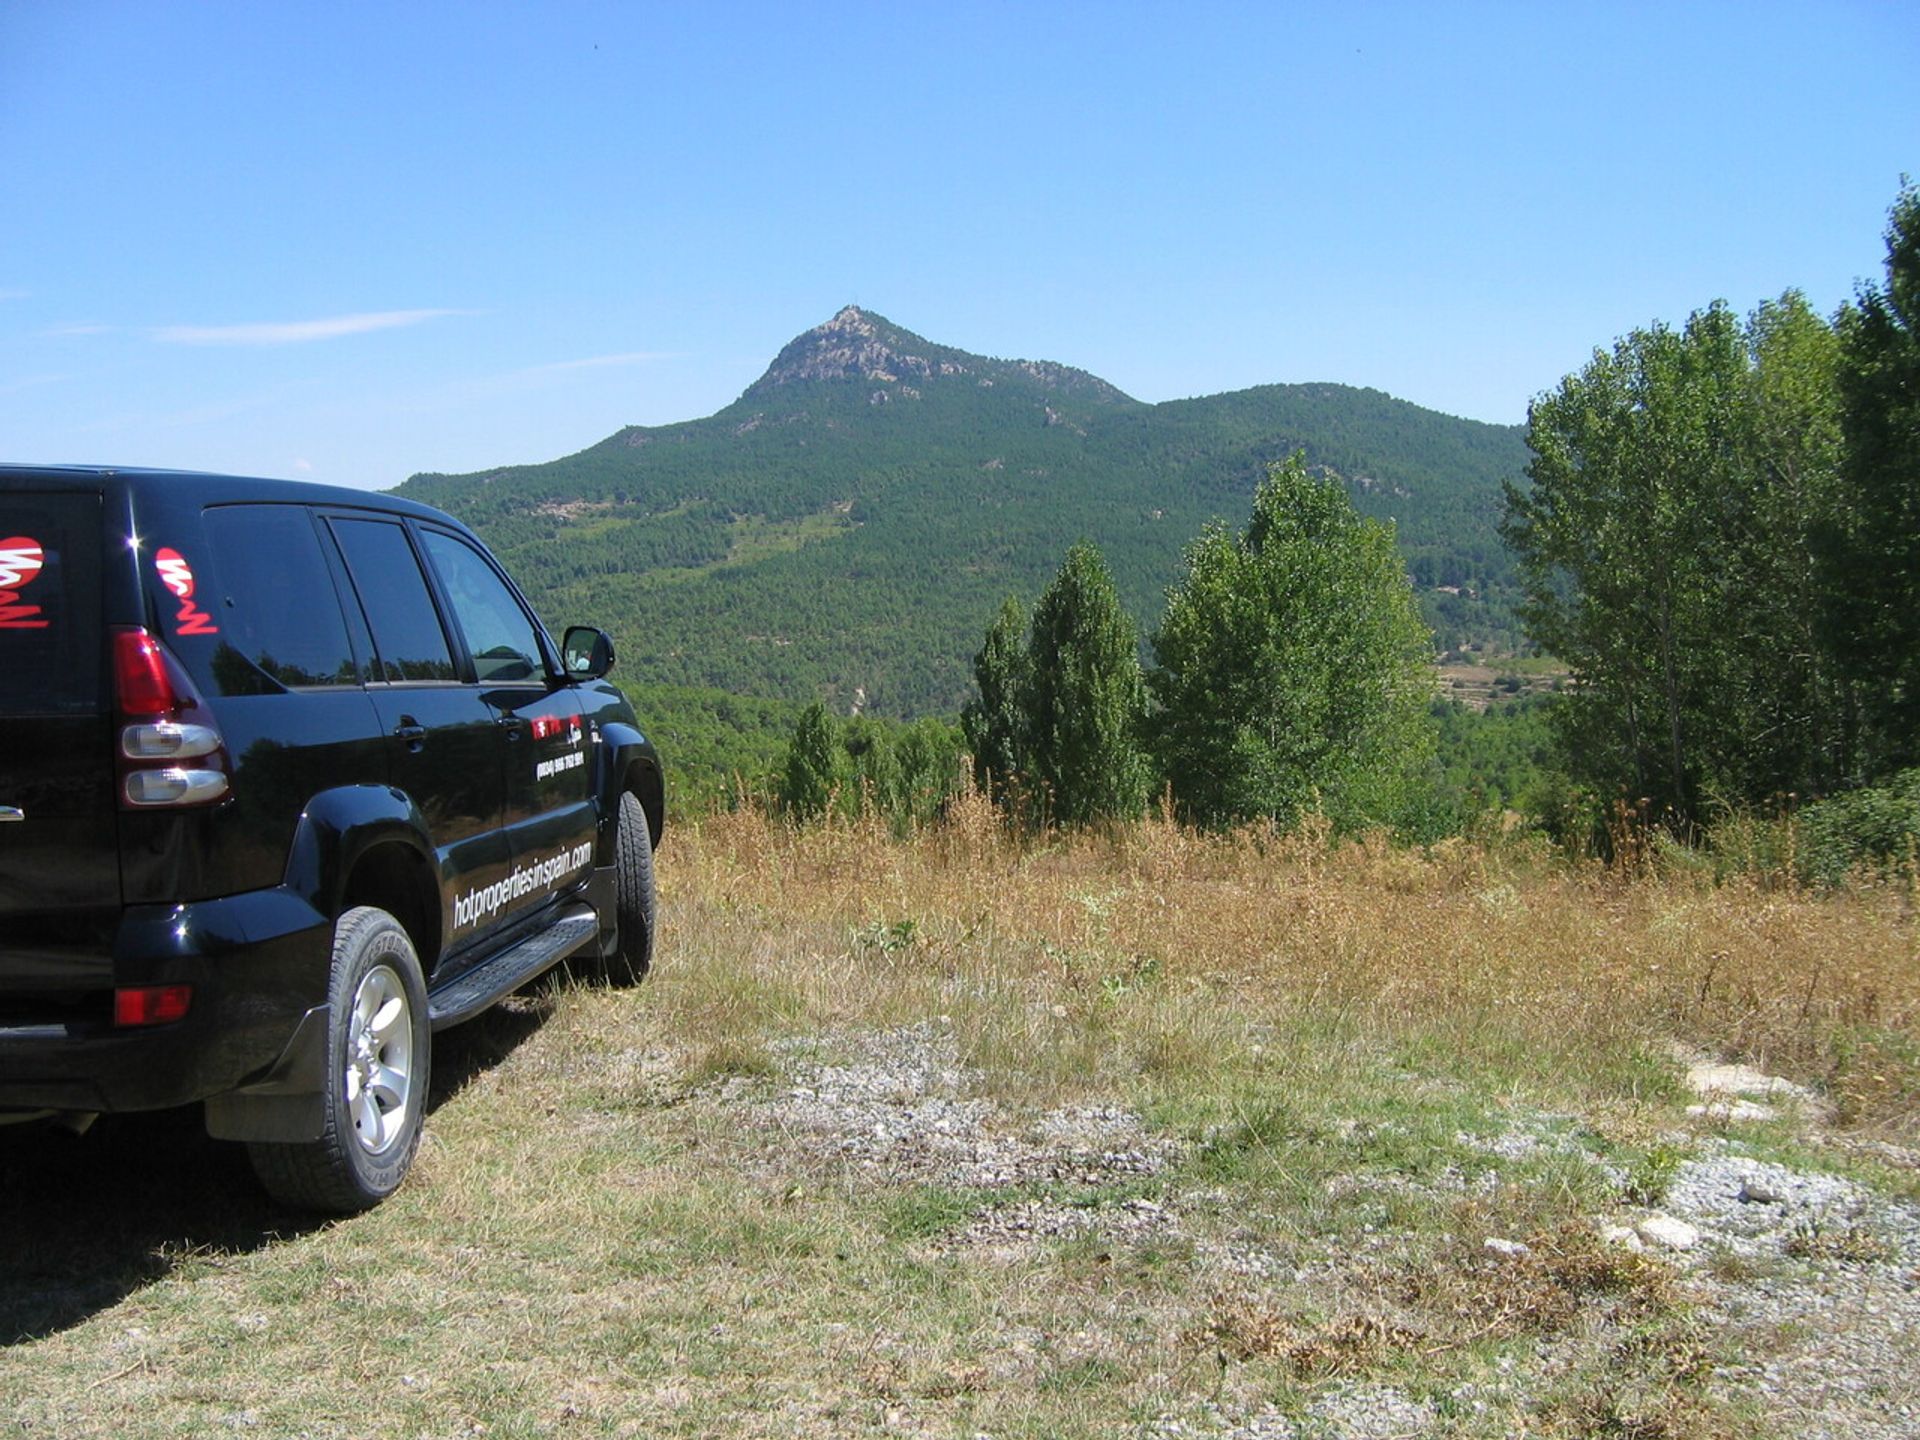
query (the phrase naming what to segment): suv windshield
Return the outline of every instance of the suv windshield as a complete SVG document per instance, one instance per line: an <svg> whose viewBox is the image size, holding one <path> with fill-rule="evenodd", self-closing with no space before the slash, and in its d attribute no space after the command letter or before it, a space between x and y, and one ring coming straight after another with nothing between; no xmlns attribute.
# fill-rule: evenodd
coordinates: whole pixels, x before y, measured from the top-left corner
<svg viewBox="0 0 1920 1440"><path fill-rule="evenodd" d="M0 714L15 716L93 712L100 704L104 647L100 634L101 504L99 495L8 492L0 493Z"/></svg>

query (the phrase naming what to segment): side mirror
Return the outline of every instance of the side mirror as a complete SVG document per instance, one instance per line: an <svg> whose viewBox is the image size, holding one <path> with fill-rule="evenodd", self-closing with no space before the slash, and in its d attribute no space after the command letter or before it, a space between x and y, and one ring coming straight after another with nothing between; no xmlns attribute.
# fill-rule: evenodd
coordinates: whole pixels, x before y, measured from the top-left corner
<svg viewBox="0 0 1920 1440"><path fill-rule="evenodd" d="M596 679L607 674L613 666L615 657L612 639L603 631L589 626L571 626L566 630L563 642L563 662L567 679L572 680Z"/></svg>

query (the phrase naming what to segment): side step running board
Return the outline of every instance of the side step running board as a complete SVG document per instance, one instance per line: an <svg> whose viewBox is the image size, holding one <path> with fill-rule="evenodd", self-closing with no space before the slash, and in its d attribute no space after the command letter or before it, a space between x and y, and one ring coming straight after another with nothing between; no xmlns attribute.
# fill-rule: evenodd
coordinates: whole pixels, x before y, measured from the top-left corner
<svg viewBox="0 0 1920 1440"><path fill-rule="evenodd" d="M599 926L597 914L589 905L577 904L566 909L551 925L428 992L430 1026L437 1031L470 1019L502 997L517 990L597 937Z"/></svg>

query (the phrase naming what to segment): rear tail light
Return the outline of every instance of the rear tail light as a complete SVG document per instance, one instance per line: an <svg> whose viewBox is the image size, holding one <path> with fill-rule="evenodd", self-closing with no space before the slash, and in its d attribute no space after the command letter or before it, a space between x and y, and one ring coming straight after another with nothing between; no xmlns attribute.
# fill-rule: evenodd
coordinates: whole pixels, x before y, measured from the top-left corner
<svg viewBox="0 0 1920 1440"><path fill-rule="evenodd" d="M128 769L122 793L128 805L144 808L160 806L190 806L219 800L230 788L225 771L206 768L169 767L164 769Z"/></svg>
<svg viewBox="0 0 1920 1440"><path fill-rule="evenodd" d="M121 721L117 749L122 807L136 809L198 806L218 801L230 791L229 766L223 740L206 705L186 673L149 632L136 626L113 631L113 661L116 699Z"/></svg>
<svg viewBox="0 0 1920 1440"><path fill-rule="evenodd" d="M190 1009L192 990L191 985L165 985L161 986L120 987L114 991L114 1025L125 1028L171 1023L184 1018Z"/></svg>

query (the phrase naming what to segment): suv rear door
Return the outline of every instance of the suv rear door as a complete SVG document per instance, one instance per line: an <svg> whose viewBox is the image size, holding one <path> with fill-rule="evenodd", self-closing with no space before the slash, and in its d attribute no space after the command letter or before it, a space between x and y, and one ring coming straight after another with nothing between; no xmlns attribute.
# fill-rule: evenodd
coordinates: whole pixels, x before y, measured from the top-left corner
<svg viewBox="0 0 1920 1440"><path fill-rule="evenodd" d="M103 496L98 490L14 490L0 490L0 1025L30 1019L36 1007L17 1003L24 994L97 988L109 973L111 940L120 902L110 691L106 680L103 623Z"/></svg>

